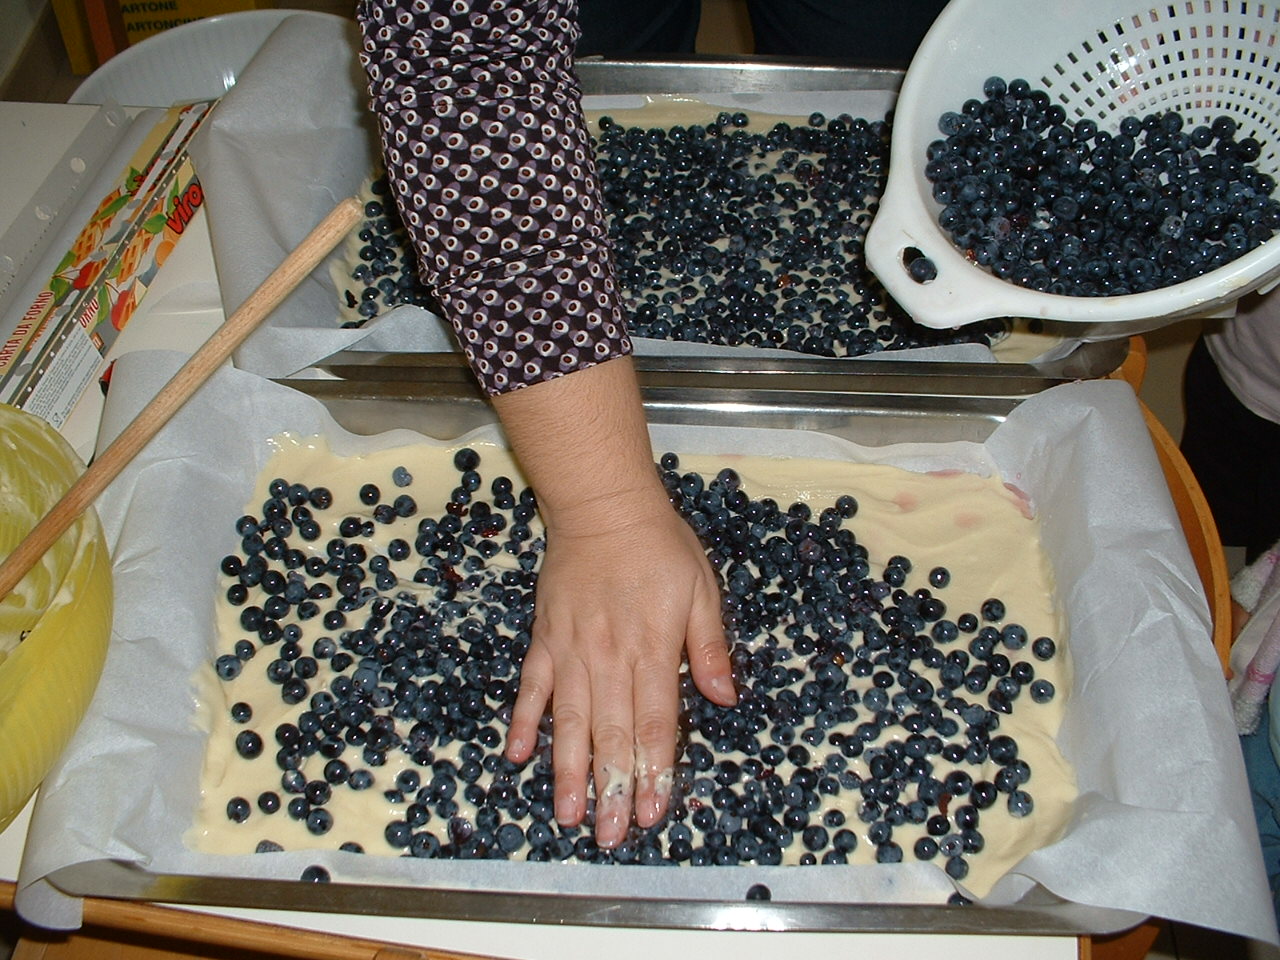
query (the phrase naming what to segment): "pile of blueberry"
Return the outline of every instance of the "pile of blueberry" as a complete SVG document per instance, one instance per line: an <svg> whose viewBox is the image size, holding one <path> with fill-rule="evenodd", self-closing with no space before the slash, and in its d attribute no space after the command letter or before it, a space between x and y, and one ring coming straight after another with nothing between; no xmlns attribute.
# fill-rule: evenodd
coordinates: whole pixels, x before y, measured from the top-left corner
<svg viewBox="0 0 1280 960"><path fill-rule="evenodd" d="M276 479L259 515L239 518L240 550L221 560L227 602L238 609L242 636L213 666L229 685L248 670L261 671L294 714L270 731L256 729L253 704L238 699L230 708L236 751L250 761L275 751L259 794L228 799L227 818L260 834L260 852L281 849L271 836L274 817L294 817L317 836L345 833L326 805L337 791L375 791L398 812L385 826L383 851L428 858L508 858L634 864L846 864L861 845L879 862L934 861L958 881L984 846L983 823L993 805L1017 819L1032 813L1031 768L1000 722L1016 710L1033 710L1055 698L1055 687L1036 670L1058 654L1053 639L1029 637L994 597L975 612L947 610L948 569L915 570L907 556L893 556L877 575L852 530L859 504L847 495L821 510L751 498L731 468L709 478L680 470L677 455L664 454L657 468L672 501L699 536L723 584L723 614L740 701L727 709L701 698L685 670L681 677L681 743L669 816L608 852L594 844L590 824L568 829L555 823L549 724L532 761L516 767L501 755L532 623L538 564L545 547L533 494L502 475L485 483L475 450L457 451L458 484L441 509L426 513L407 489L386 497L376 482L361 486L359 515L329 516L334 496L326 488ZM390 478L399 489L413 484L402 467Z"/></svg>
<svg viewBox="0 0 1280 960"><path fill-rule="evenodd" d="M711 124L648 129L623 126L601 117L597 158L621 288L626 296L630 332L639 337L738 346L781 348L818 356L839 357L955 342L988 342L999 326L989 323L948 332L916 326L894 303L866 267L863 242L887 178L890 122L812 114L807 123L777 123L766 133L748 131L748 114L722 112Z"/></svg>
<svg viewBox="0 0 1280 960"><path fill-rule="evenodd" d="M1069 123L1065 110L1024 80L993 77L984 82L984 100L969 99L959 112L943 113L938 126L944 138L929 144L925 172L941 210L937 222L968 257L1000 278L1037 291L1074 296L1112 296L1149 291L1186 281L1229 263L1270 239L1280 227L1280 204L1272 197L1276 180L1253 165L1263 148L1252 136L1236 140L1237 124L1228 115L1189 129L1178 111L1123 117L1115 131L1102 130L1089 118Z"/></svg>
<svg viewBox="0 0 1280 960"><path fill-rule="evenodd" d="M417 262L408 233L395 208L386 176L373 179L368 188L373 197L365 203L363 221L355 232L360 244L357 255L359 261L351 268L350 277L358 285L342 290L345 307L359 318L343 321L342 327L358 327L381 313L402 305L411 305L435 310L435 301L419 280Z"/></svg>
<svg viewBox="0 0 1280 960"><path fill-rule="evenodd" d="M881 351L970 342L990 344L1005 328L995 320L944 332L917 325L892 301L865 265L864 239L887 177L890 121L811 115L806 123L777 123L766 133L748 131L748 114L722 112L711 124L658 128L625 127L604 117L596 145L597 163L630 333L635 337L734 346L777 348L826 357L858 356ZM375 199L367 205L354 287L343 291L347 304L365 320L403 302L431 307L431 297L418 283L409 239L380 178L374 181Z"/></svg>

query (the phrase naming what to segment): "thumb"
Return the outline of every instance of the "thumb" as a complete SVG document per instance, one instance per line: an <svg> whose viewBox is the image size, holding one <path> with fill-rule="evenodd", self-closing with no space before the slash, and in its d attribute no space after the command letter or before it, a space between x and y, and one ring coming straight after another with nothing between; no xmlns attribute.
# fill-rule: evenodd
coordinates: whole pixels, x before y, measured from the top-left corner
<svg viewBox="0 0 1280 960"><path fill-rule="evenodd" d="M719 592L713 583L708 587L707 580L699 582L690 612L686 636L686 647L692 679L701 693L712 701L723 706L731 706L737 702L737 696L733 681L727 641L721 617Z"/></svg>

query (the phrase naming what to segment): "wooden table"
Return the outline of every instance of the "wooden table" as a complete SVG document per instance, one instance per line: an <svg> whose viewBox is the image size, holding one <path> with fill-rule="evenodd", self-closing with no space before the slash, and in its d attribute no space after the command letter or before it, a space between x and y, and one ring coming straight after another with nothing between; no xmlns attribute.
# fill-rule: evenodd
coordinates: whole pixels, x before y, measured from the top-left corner
<svg viewBox="0 0 1280 960"><path fill-rule="evenodd" d="M13 912L14 885L27 821L25 815L0 836L0 930L20 931L14 960L110 960L162 960L166 958L299 957L323 960L488 957L543 958L600 952L619 960L628 956L649 957L657 950L672 950L705 960L843 952L993 960L1073 960L1078 957L1118 960L1143 956L1160 930L1154 922L1111 938L988 936L953 937L888 934L766 934L544 927L320 914L287 914L250 910L181 909L136 902L87 899L84 929L67 935L21 927ZM9 223L94 109L61 105L0 103L0 135L8 145L0 166L0 232ZM1225 657L1226 566L1202 496L1166 431L1150 416L1150 427L1214 612L1215 640ZM118 351L186 342L191 350L222 321L218 305L145 301L116 347ZM206 283L214 276L204 218L198 218L171 261ZM98 411L92 397L63 430L83 456L91 449ZM1121 376L1138 387L1144 366L1142 342L1135 341Z"/></svg>

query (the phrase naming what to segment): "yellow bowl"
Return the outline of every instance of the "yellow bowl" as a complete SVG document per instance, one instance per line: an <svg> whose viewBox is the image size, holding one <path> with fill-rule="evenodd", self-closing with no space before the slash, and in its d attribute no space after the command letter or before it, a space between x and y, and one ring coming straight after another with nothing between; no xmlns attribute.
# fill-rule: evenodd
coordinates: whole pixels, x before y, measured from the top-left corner
<svg viewBox="0 0 1280 960"><path fill-rule="evenodd" d="M110 558L97 514L91 509L80 516L10 594L0 599L0 831L17 815L66 746L86 710L100 675L111 631L112 591ZM0 405L0 557L12 551L40 517L49 510L84 469L76 454L57 432L43 421L8 405Z"/></svg>

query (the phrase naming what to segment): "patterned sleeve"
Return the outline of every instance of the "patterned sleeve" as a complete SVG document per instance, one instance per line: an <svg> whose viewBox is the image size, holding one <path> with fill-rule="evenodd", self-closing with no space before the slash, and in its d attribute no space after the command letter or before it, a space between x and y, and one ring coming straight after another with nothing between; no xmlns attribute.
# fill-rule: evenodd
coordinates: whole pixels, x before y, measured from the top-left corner
<svg viewBox="0 0 1280 960"><path fill-rule="evenodd" d="M398 207L414 241L423 276L456 331L464 353L487 393L496 394L550 379L629 352L588 133L581 114L580 93L571 66L577 32L575 0L360 0L358 11L369 90Z"/></svg>

